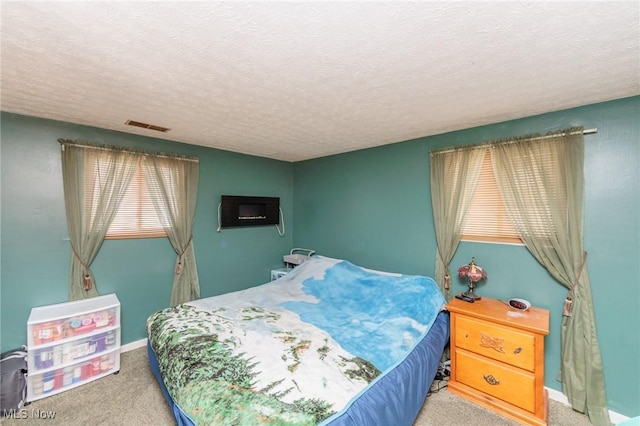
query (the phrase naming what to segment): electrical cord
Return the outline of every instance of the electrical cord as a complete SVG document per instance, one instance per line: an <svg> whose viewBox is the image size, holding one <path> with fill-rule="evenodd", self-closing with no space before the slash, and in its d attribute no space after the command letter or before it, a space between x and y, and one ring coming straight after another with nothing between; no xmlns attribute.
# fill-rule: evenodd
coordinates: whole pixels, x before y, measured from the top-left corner
<svg viewBox="0 0 640 426"><path fill-rule="evenodd" d="M438 392L443 389L447 388L448 384L448 380L447 380L441 379L443 380L435 380L433 381L429 390L427 394L427 398L428 397L433 394Z"/></svg>
<svg viewBox="0 0 640 426"><path fill-rule="evenodd" d="M218 226L216 232L220 233L221 231L221 204L223 203L219 203L218 206L217 210L217 214Z"/></svg>
<svg viewBox="0 0 640 426"><path fill-rule="evenodd" d="M441 390L447 387L450 376L450 361L440 362L438 369L436 373L433 381L427 394L428 396Z"/></svg>
<svg viewBox="0 0 640 426"><path fill-rule="evenodd" d="M279 212L282 223L282 232L280 229L278 225L276 224L275 226L277 230L280 237L283 237L285 234L285 225L283 212L281 208L279 208Z"/></svg>

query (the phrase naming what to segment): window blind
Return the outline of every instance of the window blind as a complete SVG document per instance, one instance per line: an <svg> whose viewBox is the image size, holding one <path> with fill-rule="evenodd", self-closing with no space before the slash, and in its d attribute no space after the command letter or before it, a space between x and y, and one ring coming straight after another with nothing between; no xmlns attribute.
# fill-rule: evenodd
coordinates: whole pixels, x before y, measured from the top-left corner
<svg viewBox="0 0 640 426"><path fill-rule="evenodd" d="M110 225L105 238L110 239L145 238L158 238L167 236L157 214L147 187L145 183L142 167L139 163L132 179L123 196L115 217ZM88 179L96 179L99 185L109 179L109 168L105 162L98 160L94 163L87 165L88 169L85 175ZM100 208L97 204L98 197L93 194L85 193L86 200L90 200L84 205L94 211ZM97 191L93 185L85 185L86 191ZM101 215L92 215L93 218Z"/></svg>
<svg viewBox="0 0 640 426"><path fill-rule="evenodd" d="M498 190L496 179L493 172L490 151L486 149L481 171L471 205L464 221L461 240L466 241L496 242L505 243L522 243L515 229L508 216Z"/></svg>

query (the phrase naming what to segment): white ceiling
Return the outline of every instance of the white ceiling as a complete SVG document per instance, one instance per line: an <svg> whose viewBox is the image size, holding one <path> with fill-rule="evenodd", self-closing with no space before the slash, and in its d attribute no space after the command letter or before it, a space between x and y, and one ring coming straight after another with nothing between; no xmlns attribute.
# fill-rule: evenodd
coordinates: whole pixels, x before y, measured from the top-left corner
<svg viewBox="0 0 640 426"><path fill-rule="evenodd" d="M406 2L402 1L378 2L271 2L267 1L223 2L2 2L1 110L289 161L298 161L640 94L640 2L621 2ZM124 125L130 119L171 128L166 134Z"/></svg>

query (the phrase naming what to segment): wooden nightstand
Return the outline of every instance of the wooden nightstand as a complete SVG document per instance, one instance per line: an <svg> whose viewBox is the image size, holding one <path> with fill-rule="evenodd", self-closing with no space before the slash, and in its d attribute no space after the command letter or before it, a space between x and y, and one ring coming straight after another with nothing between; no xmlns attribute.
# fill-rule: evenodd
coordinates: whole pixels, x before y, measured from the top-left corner
<svg viewBox="0 0 640 426"><path fill-rule="evenodd" d="M549 310L532 307L526 311L518 311L508 306L506 302L483 297L481 300L470 303L453 298L446 307L450 311L451 337L450 347L451 357L451 375L448 387L450 391L476 403L522 423L536 425L547 425L548 413L548 397L544 385L544 336L549 333Z"/></svg>

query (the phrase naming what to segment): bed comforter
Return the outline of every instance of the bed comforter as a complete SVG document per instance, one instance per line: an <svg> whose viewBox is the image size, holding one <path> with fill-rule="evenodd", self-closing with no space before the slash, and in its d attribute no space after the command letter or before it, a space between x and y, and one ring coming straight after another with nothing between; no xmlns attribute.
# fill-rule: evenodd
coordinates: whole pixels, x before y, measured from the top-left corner
<svg viewBox="0 0 640 426"><path fill-rule="evenodd" d="M352 400L401 361L429 330L446 303L435 282L429 277L392 274L364 269L346 261L322 257L313 257L279 280L250 289L199 300L159 311L147 320L149 343L155 355L163 381L171 398L194 423L199 425L228 424L313 425L329 421L347 408Z"/></svg>

